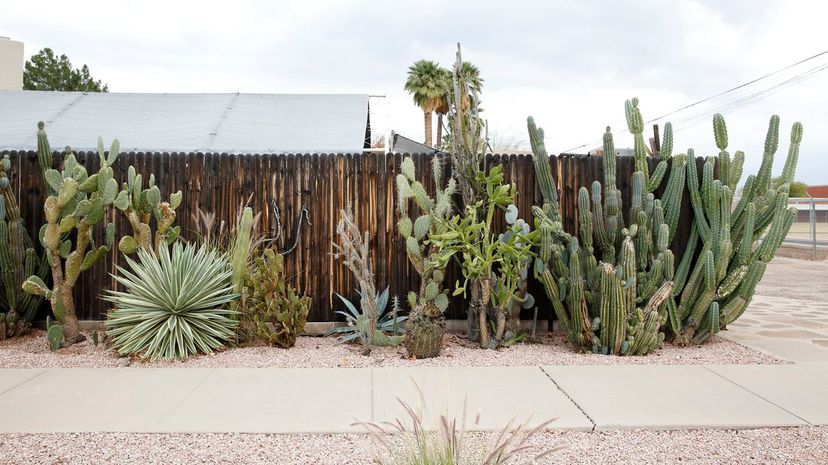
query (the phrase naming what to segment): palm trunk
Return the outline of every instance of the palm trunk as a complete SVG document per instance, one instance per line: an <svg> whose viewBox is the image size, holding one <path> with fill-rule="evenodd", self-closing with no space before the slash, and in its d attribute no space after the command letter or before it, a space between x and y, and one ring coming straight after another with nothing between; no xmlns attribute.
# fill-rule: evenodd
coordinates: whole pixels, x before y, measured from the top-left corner
<svg viewBox="0 0 828 465"><path fill-rule="evenodd" d="M425 140L424 144L432 148L432 136L433 132L432 125L432 112L428 111L424 111L424 118Z"/></svg>
<svg viewBox="0 0 828 465"><path fill-rule="evenodd" d="M442 122L443 118L443 114L438 112L437 134L435 144L435 148L440 149L442 148L443 135L442 134L443 130L443 126Z"/></svg>

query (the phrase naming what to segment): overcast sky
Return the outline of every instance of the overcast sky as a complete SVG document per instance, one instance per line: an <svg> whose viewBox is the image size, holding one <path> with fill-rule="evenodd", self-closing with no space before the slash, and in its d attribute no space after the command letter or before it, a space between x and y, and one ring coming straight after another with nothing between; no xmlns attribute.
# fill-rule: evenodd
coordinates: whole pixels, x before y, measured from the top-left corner
<svg viewBox="0 0 828 465"><path fill-rule="evenodd" d="M423 140L422 115L402 88L408 65L423 57L447 66L453 62L456 41L462 43L464 58L478 65L485 80L483 102L491 131L505 138L525 139L525 118L532 114L546 130L547 148L554 153L566 150L583 152L598 145L605 125L613 125L617 147L631 146L631 137L625 132L623 100L638 95L645 119L655 118L828 49L828 2L736 0L718 1L472 1L468 2L336 1L269 2L259 1L208 2L158 1L37 1L3 0L0 4L0 34L25 43L26 57L47 46L68 55L76 66L87 63L94 76L107 82L112 92L365 93L387 96L385 100L374 100L374 120L412 138ZM781 171L791 123L801 120L805 129L797 177L811 184L828 184L828 71L814 72L828 63L827 54L728 95L671 116L676 128L676 151L694 147L699 155L713 154L712 112L725 109L732 151L743 149L747 154L747 172L758 170L768 118L775 113L781 115L783 131L775 172Z"/></svg>

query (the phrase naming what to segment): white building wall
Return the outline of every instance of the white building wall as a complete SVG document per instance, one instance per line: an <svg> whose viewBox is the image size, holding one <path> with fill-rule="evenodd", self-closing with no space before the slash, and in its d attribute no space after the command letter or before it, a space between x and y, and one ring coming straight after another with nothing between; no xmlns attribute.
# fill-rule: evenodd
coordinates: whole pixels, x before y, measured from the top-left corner
<svg viewBox="0 0 828 465"><path fill-rule="evenodd" d="M24 43L11 40L5 37L0 37L0 90L22 90L23 86L24 54Z"/></svg>

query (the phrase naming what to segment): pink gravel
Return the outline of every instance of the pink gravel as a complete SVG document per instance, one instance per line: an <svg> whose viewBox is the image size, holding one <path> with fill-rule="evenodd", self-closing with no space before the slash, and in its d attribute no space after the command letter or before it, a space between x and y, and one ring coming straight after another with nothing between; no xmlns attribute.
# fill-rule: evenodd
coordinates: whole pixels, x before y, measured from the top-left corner
<svg viewBox="0 0 828 465"><path fill-rule="evenodd" d="M119 357L115 351L104 346L94 347L89 340L55 352L49 351L44 331L33 331L21 338L0 342L0 368L107 367L270 367L274 368L429 366L442 367L570 365L583 364L651 364L674 365L693 364L778 364L786 362L721 338L715 337L706 345L681 348L666 344L659 350L647 356L623 357L576 353L559 332L544 334L538 343L524 343L495 351L483 350L456 335L447 335L443 354L438 358L417 360L406 358L403 348L384 347L374 349L369 356L361 355L359 345L338 345L333 338L317 337L300 337L292 349L284 349L262 346L252 346L233 348L210 355L195 356L183 361L160 361L149 363L136 358Z"/></svg>
<svg viewBox="0 0 828 465"><path fill-rule="evenodd" d="M340 465L381 463L375 460L381 450L369 436L354 434L326 435L228 434L136 434L114 433L74 433L70 434L0 434L0 464L181 464L190 463L223 464ZM646 431L580 432L559 431L542 433L530 439L535 452L558 447L562 449L536 463L543 464L605 464L668 465L677 463L695 465L828 464L828 427L801 427L745 430ZM468 433L465 439L467 448L473 450L494 440L494 433ZM529 453L515 458L511 463L527 463Z"/></svg>

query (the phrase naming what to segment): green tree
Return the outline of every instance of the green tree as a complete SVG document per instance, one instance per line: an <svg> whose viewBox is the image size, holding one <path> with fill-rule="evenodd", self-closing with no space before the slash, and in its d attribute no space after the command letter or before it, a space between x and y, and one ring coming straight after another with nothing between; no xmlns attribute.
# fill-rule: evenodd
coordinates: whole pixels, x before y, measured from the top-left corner
<svg viewBox="0 0 828 465"><path fill-rule="evenodd" d="M807 184L803 182L794 180L790 183L789 190L789 198L803 198L808 197L806 192ZM774 177L772 181L773 188L776 189L780 186L781 182L781 177Z"/></svg>
<svg viewBox="0 0 828 465"><path fill-rule="evenodd" d="M410 67L404 89L412 95L414 102L424 112L425 145L432 146L432 113L440 107L448 90L445 70L435 62L427 60L419 60Z"/></svg>
<svg viewBox="0 0 828 465"><path fill-rule="evenodd" d="M45 48L25 62L24 77L24 90L62 91L108 92L108 86L99 80L95 80L91 77L88 67L84 64L80 69L72 68L72 63L66 55L62 54L58 56L49 48Z"/></svg>

